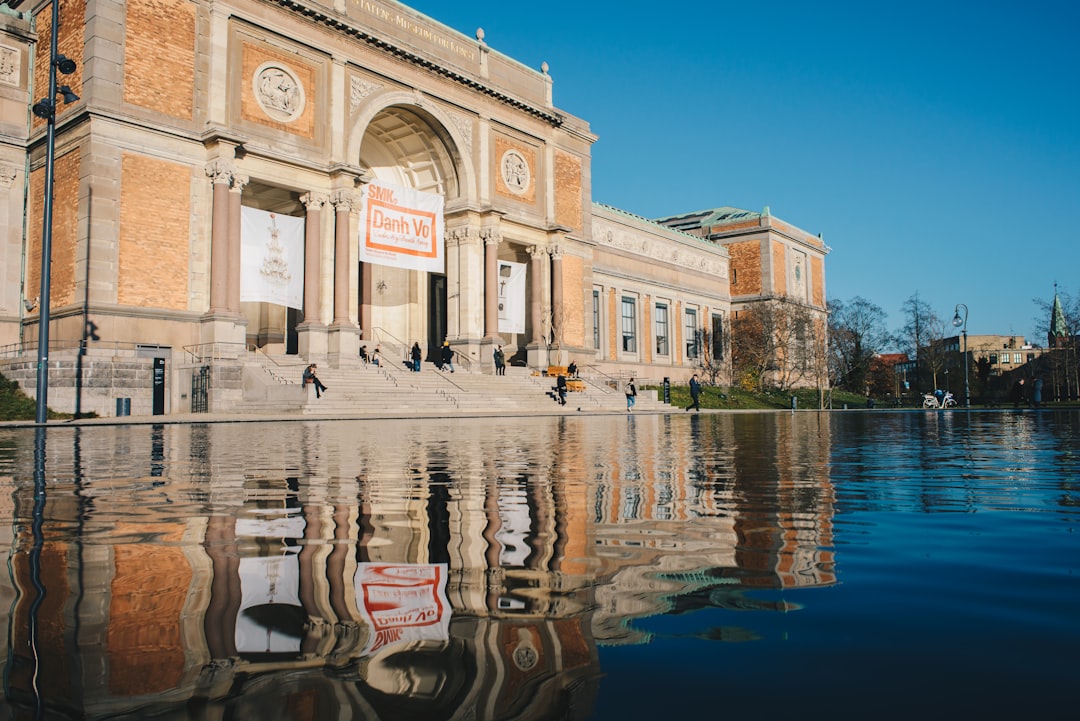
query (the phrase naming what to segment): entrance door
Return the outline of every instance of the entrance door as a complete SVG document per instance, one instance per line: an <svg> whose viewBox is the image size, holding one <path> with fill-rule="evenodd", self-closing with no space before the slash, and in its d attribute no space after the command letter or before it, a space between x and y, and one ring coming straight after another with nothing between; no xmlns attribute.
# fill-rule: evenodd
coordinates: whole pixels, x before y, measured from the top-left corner
<svg viewBox="0 0 1080 721"><path fill-rule="evenodd" d="M446 338L448 330L447 317L447 281L446 276L429 274L429 295L428 346L427 356L429 360L439 362L439 349Z"/></svg>

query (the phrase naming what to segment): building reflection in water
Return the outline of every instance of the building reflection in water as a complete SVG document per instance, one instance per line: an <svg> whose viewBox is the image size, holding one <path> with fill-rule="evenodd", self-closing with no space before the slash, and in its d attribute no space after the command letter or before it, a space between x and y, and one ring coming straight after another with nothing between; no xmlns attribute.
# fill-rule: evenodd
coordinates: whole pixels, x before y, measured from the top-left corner
<svg viewBox="0 0 1080 721"><path fill-rule="evenodd" d="M306 719L368 718L493 719L585 718L589 715L601 674L598 646L648 642L640 623L645 617L706 607L790 611L790 605L756 596L754 591L833 584L828 426L809 416L734 423L730 416L569 418L491 421L130 426L47 430L48 479L38 556L33 556L34 479L22 471L33 436L10 431L0 444L0 502L10 573L0 588L10 650L3 669L10 702L29 718L40 702L47 717L277 718ZM719 629L711 638L740 637L738 629ZM37 639L26 637L34 616Z"/></svg>

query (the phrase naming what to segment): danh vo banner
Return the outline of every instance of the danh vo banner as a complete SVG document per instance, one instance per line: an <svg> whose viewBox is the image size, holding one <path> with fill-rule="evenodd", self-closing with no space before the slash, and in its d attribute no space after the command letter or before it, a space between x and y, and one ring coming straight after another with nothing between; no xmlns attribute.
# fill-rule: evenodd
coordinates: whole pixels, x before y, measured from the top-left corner
<svg viewBox="0 0 1080 721"><path fill-rule="evenodd" d="M245 302L268 302L301 310L303 302L305 218L288 216L244 206L241 210L241 258L240 301Z"/></svg>
<svg viewBox="0 0 1080 721"><path fill-rule="evenodd" d="M439 273L445 272L443 196L380 182L374 181L362 186L360 208L359 261L401 268Z"/></svg>
<svg viewBox="0 0 1080 721"><path fill-rule="evenodd" d="M446 597L447 564L408 564L358 563L354 579L358 610L372 630L362 655L373 654L390 645L428 640L443 642L448 641L451 609Z"/></svg>
<svg viewBox="0 0 1080 721"><path fill-rule="evenodd" d="M499 260L498 265L498 332L503 333L523 334L525 330L525 318L526 264Z"/></svg>

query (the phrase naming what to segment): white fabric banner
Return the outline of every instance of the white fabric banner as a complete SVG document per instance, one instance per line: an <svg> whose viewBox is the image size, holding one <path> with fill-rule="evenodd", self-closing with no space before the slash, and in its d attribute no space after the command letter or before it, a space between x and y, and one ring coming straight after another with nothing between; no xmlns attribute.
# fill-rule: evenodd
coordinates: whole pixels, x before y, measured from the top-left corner
<svg viewBox="0 0 1080 721"><path fill-rule="evenodd" d="M526 289L526 264L498 260L498 332L503 333L512 333L521 334L525 333Z"/></svg>
<svg viewBox="0 0 1080 721"><path fill-rule="evenodd" d="M361 655L373 654L389 645L425 640L448 641L451 609L445 594L447 564L402 564L358 563L354 580L358 611L373 630Z"/></svg>
<svg viewBox="0 0 1080 721"><path fill-rule="evenodd" d="M362 187L360 204L359 261L401 268L438 273L445 273L444 230L443 212L444 202L443 196L379 182L370 182Z"/></svg>
<svg viewBox="0 0 1080 721"><path fill-rule="evenodd" d="M272 213L244 206L241 210L241 270L240 301L245 302L267 302L302 310L303 301L305 218Z"/></svg>

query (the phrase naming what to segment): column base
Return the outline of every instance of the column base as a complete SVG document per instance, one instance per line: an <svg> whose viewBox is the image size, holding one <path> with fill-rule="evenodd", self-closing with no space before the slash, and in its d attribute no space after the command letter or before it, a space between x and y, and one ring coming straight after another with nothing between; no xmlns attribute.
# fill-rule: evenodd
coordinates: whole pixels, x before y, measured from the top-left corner
<svg viewBox="0 0 1080 721"><path fill-rule="evenodd" d="M313 321L309 322L305 321L296 326L298 342L297 351L299 356L313 362L327 359L328 349L328 329L326 325Z"/></svg>
<svg viewBox="0 0 1080 721"><path fill-rule="evenodd" d="M351 323L333 323L328 327L327 342L327 361L330 366L335 368L344 367L353 367L359 365L360 328L356 325Z"/></svg>

